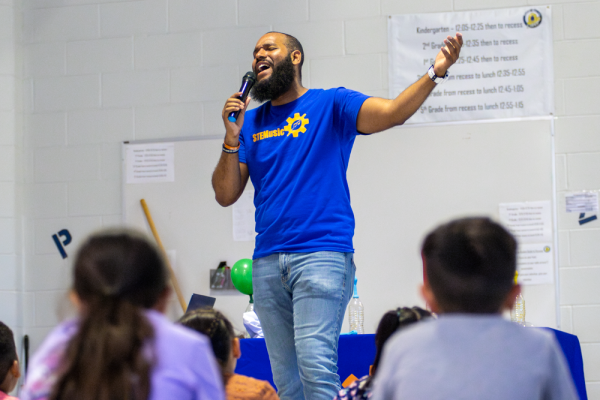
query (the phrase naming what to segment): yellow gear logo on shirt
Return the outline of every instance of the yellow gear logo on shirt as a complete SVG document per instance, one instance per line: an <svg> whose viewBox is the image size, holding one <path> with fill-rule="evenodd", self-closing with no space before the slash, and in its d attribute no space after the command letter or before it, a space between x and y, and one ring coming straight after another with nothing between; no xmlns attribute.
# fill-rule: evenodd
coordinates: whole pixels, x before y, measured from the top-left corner
<svg viewBox="0 0 600 400"><path fill-rule="evenodd" d="M306 133L306 126L309 122L309 120L305 118L306 114L300 115L299 113L295 113L293 118L291 117L287 118L288 125L284 127L284 131L286 131L289 133L285 136L293 135L296 138L299 132Z"/></svg>

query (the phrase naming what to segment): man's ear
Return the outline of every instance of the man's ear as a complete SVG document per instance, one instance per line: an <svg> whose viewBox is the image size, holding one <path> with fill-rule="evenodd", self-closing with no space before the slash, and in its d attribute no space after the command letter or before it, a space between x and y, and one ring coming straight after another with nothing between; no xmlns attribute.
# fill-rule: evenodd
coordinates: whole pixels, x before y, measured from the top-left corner
<svg viewBox="0 0 600 400"><path fill-rule="evenodd" d="M422 286L421 284L420 291L421 295L426 302L432 312L437 313L441 312L440 311L439 306L434 294L428 282L425 282Z"/></svg>
<svg viewBox="0 0 600 400"><path fill-rule="evenodd" d="M241 352L240 343L238 338L233 338L232 341L231 346L232 344L232 352L233 356L235 359L239 359L240 358L242 353Z"/></svg>
<svg viewBox="0 0 600 400"><path fill-rule="evenodd" d="M507 295L504 302L502 307L501 312L505 310L512 310L513 307L515 303L517 297L521 292L521 287L519 284L515 284Z"/></svg>
<svg viewBox="0 0 600 400"><path fill-rule="evenodd" d="M302 59L302 55L300 51L301 50L295 50L291 52L290 56L293 64L295 65L299 65Z"/></svg>

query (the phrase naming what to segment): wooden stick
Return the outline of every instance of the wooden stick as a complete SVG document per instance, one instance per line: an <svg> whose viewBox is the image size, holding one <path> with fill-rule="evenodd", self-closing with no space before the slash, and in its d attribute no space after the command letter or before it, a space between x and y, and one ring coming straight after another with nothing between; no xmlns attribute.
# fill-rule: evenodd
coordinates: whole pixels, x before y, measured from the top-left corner
<svg viewBox="0 0 600 400"><path fill-rule="evenodd" d="M157 231L148 207L144 199L141 199L140 202L151 230L156 241L159 247L163 253L164 258L170 272L171 282L175 291L180 304L183 311L185 313L187 309L187 305L185 301L173 269L167 256L167 255Z"/></svg>

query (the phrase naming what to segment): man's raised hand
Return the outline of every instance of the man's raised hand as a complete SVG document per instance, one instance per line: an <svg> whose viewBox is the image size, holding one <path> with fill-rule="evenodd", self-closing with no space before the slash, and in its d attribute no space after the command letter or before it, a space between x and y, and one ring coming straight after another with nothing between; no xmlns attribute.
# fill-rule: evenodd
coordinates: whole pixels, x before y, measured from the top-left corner
<svg viewBox="0 0 600 400"><path fill-rule="evenodd" d="M463 42L462 34L457 32L455 37L448 36L444 41L445 46L440 49L440 51L436 57L434 64L434 71L437 76L444 76L450 66L454 64L458 60L460 52Z"/></svg>

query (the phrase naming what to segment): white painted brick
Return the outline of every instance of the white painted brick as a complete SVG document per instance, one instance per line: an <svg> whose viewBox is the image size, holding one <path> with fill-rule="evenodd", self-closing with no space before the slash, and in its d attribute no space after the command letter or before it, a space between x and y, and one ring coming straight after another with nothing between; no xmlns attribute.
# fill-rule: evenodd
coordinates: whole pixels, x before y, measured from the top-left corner
<svg viewBox="0 0 600 400"><path fill-rule="evenodd" d="M565 39L573 39L596 38L600 38L600 27L597 23L597 16L600 15L600 2L587 2L583 3L569 3L563 4L564 28L564 33Z"/></svg>
<svg viewBox="0 0 600 400"><path fill-rule="evenodd" d="M3 279L0 279L0 291L13 291L17 290L17 257L14 255L0 255L0 275Z"/></svg>
<svg viewBox="0 0 600 400"><path fill-rule="evenodd" d="M31 192L32 198L30 199L34 217L39 218L50 218L67 217L67 185L63 183L53 183L51 184L34 184Z"/></svg>
<svg viewBox="0 0 600 400"><path fill-rule="evenodd" d="M26 132L31 139L31 143L34 147L57 146L61 146L66 144L66 114L61 112L62 113L29 114L26 116L25 125Z"/></svg>
<svg viewBox="0 0 600 400"><path fill-rule="evenodd" d="M12 146L0 146L0 182L13 182L15 179L16 168L15 159L15 148Z"/></svg>
<svg viewBox="0 0 600 400"><path fill-rule="evenodd" d="M74 314L74 309L68 298L68 291L64 290L58 291L41 291L35 293L35 322L36 326L54 326L61 322L68 316Z"/></svg>
<svg viewBox="0 0 600 400"><path fill-rule="evenodd" d="M600 282L600 267L590 267L588 268L564 268L560 270L560 299L561 305L579 305L600 304L600 292L598 289L598 282Z"/></svg>
<svg viewBox="0 0 600 400"><path fill-rule="evenodd" d="M99 36L98 27L98 7L95 5L84 5L80 6L75 6L56 8L33 9L26 12L24 18L24 31L30 35L30 39L35 42L83 40L96 38Z"/></svg>
<svg viewBox="0 0 600 400"><path fill-rule="evenodd" d="M34 109L33 79L29 78L30 79L23 79L22 84L23 106L23 112L28 113L32 113Z"/></svg>
<svg viewBox="0 0 600 400"><path fill-rule="evenodd" d="M0 146L13 146L15 143L16 116L14 111L0 111Z"/></svg>
<svg viewBox="0 0 600 400"><path fill-rule="evenodd" d="M527 6L527 0L503 0L500 6L497 0L454 0L454 11L485 9L496 8L502 7L503 8L512 7Z"/></svg>
<svg viewBox="0 0 600 400"><path fill-rule="evenodd" d="M200 103L186 103L161 106L141 107L136 108L135 113L135 136L136 140L143 139L157 139L163 137L171 137L194 136L199 134L202 128L202 107Z"/></svg>
<svg viewBox="0 0 600 400"><path fill-rule="evenodd" d="M11 291L12 292L0 292L0 304L2 304L2 307L0 307L0 321L4 322L7 326L12 327L16 326L19 322L18 315L17 305L19 298L19 293Z"/></svg>
<svg viewBox="0 0 600 400"><path fill-rule="evenodd" d="M600 226L596 220L594 225L596 229L580 230L570 232L570 261L572 266L581 266L600 265L600 229L598 229Z"/></svg>
<svg viewBox="0 0 600 400"><path fill-rule="evenodd" d="M556 46L556 41L563 40L564 38L564 27L563 20L564 18L562 5L558 4L554 4L552 7L552 12L553 34L553 38ZM548 4L548 2L544 2L543 4Z"/></svg>
<svg viewBox="0 0 600 400"><path fill-rule="evenodd" d="M64 247L68 257L74 256L81 243L92 233L102 228L102 221L101 217L70 217L72 218L48 219L38 219L34 221L34 242L35 254L47 254L56 256L58 259L62 259L53 239L52 236L62 230L67 229L70 233L72 237L72 242Z"/></svg>
<svg viewBox="0 0 600 400"><path fill-rule="evenodd" d="M202 34L198 32L187 33L145 36L135 38L134 46L135 58L135 69L157 69L174 67L199 66L202 64Z"/></svg>
<svg viewBox="0 0 600 400"><path fill-rule="evenodd" d="M591 116L564 117L556 119L555 125L556 143L556 153L562 153L589 152L600 152L600 135L598 135L598 127L600 127L600 116L595 115Z"/></svg>
<svg viewBox="0 0 600 400"><path fill-rule="evenodd" d="M221 0L217 1L209 0L169 0L169 31L174 32L183 31L204 30L214 28L219 28L232 27L236 25L236 0Z"/></svg>
<svg viewBox="0 0 600 400"><path fill-rule="evenodd" d="M68 206L69 216L87 216L107 214L117 214L121 212L121 183L119 179L112 181L87 181L70 183L68 189Z"/></svg>
<svg viewBox="0 0 600 400"><path fill-rule="evenodd" d="M252 54L256 44L260 37L269 30L261 26L254 28L247 28L212 31L204 33L202 37L203 44L202 48L203 60L203 66L209 66L235 64L239 63L245 65L245 70L250 70L253 59Z"/></svg>
<svg viewBox="0 0 600 400"><path fill-rule="evenodd" d="M28 7L33 8L63 7L66 6L88 4L109 3L114 2L118 2L133 1L131 0L76 0L27 0Z"/></svg>
<svg viewBox="0 0 600 400"><path fill-rule="evenodd" d="M387 17L377 17L366 19L350 20L345 22L345 45L347 54L360 54L387 53Z"/></svg>
<svg viewBox="0 0 600 400"><path fill-rule="evenodd" d="M112 36L121 36L141 34L160 33L166 32L167 28L167 4L166 0L146 0L142 1L137 1L100 5L100 18L101 34L103 37Z"/></svg>
<svg viewBox="0 0 600 400"><path fill-rule="evenodd" d="M129 108L125 109L101 109L77 111L69 112L67 118L68 144L82 144L109 143L133 139L133 110Z"/></svg>
<svg viewBox="0 0 600 400"><path fill-rule="evenodd" d="M251 26L296 23L308 20L308 5L306 0L299 1L295 0L244 0L239 3L238 19L241 26ZM301 42L303 38L298 38Z"/></svg>
<svg viewBox="0 0 600 400"><path fill-rule="evenodd" d="M600 174L596 173L596 172L600 171L600 152L596 153L569 154L567 159L568 171L568 184L569 190L595 190L600 189Z"/></svg>
<svg viewBox="0 0 600 400"><path fill-rule="evenodd" d="M36 182L55 182L81 180L94 180L99 178L99 153L97 147L87 146L77 146L79 147L59 148L42 148L35 150L34 157L34 174Z"/></svg>
<svg viewBox="0 0 600 400"><path fill-rule="evenodd" d="M26 332L30 338L30 354L35 354L35 351L40 347L44 340L54 328L53 326L43 327L35 327L35 320L26 328ZM33 298L32 304L35 304L35 299L34 294L31 294Z"/></svg>
<svg viewBox="0 0 600 400"><path fill-rule="evenodd" d="M569 245L569 231L559 231L558 234L559 258L559 267L567 267L571 265L569 260L570 256Z"/></svg>
<svg viewBox="0 0 600 400"><path fill-rule="evenodd" d="M133 70L133 56L132 51L133 47L131 38L111 38L105 39L88 41L72 42L67 44L66 58L67 62L67 73L72 75L106 72L112 72Z"/></svg>
<svg viewBox="0 0 600 400"><path fill-rule="evenodd" d="M108 228L121 227L125 226L122 219L122 215L113 215L111 216L104 216L102 217L103 227Z"/></svg>
<svg viewBox="0 0 600 400"><path fill-rule="evenodd" d="M171 101L176 103L181 102L209 101L221 101L225 103L226 99L238 90L241 80L237 66L226 66L222 67L200 68L184 68L171 71Z"/></svg>
<svg viewBox="0 0 600 400"><path fill-rule="evenodd" d="M315 88L328 88L341 86L358 91L375 90L382 88L382 71L379 57L374 57L370 55L361 55L311 61L311 85Z"/></svg>
<svg viewBox="0 0 600 400"><path fill-rule="evenodd" d="M300 24L274 25L274 30L278 31L282 31L297 37L302 44L306 60L322 57L339 56L343 55L344 47L343 41L344 39L344 30L342 21L327 21L325 22L312 22ZM307 64L305 63L303 70L307 71ZM327 41L322 39L327 37ZM256 38L255 43L259 39ZM252 47L253 50L255 44Z"/></svg>
<svg viewBox="0 0 600 400"><path fill-rule="evenodd" d="M589 51L591 50L600 47L600 39L574 41L574 40L554 42L554 73L556 78L567 78L584 77L599 76L600 72L594 66L600 63L600 52Z"/></svg>
<svg viewBox="0 0 600 400"><path fill-rule="evenodd" d="M0 6L0 38L14 38L14 11L12 7Z"/></svg>
<svg viewBox="0 0 600 400"><path fill-rule="evenodd" d="M101 156L101 178L105 180L121 180L122 170L121 143L109 143L102 145Z"/></svg>
<svg viewBox="0 0 600 400"><path fill-rule="evenodd" d="M223 120L221 114L225 102L211 102L203 104L203 120L204 121L203 134L208 135L225 135L225 130Z"/></svg>
<svg viewBox="0 0 600 400"><path fill-rule="evenodd" d="M68 290L72 284L72 258L70 257L63 259L57 254L46 255L33 255L30 260L28 266L25 270L24 284L26 291Z"/></svg>
<svg viewBox="0 0 600 400"><path fill-rule="evenodd" d="M380 7L379 3L371 0L330 0L326 1L318 0L309 0L309 16L310 20L324 20L366 17L380 15Z"/></svg>
<svg viewBox="0 0 600 400"><path fill-rule="evenodd" d="M34 326L35 322L35 317L34 313L35 307L35 298L33 293L25 292L21 292L22 300L22 318L24 327L30 327ZM30 339L30 350L31 348L31 336Z"/></svg>
<svg viewBox="0 0 600 400"><path fill-rule="evenodd" d="M102 103L104 107L124 107L136 105L146 105L166 103L169 101L169 75L168 71L137 71L135 72L129 72L104 74L102 78Z"/></svg>
<svg viewBox="0 0 600 400"><path fill-rule="evenodd" d="M586 381L586 392L588 400L596 400L600 399L600 382L592 382Z"/></svg>
<svg viewBox="0 0 600 400"><path fill-rule="evenodd" d="M564 96L564 80L555 80L555 92L554 96L555 104L555 115L559 116L563 116L566 114Z"/></svg>
<svg viewBox="0 0 600 400"><path fill-rule="evenodd" d="M12 217L16 217L15 202L16 198L15 187L15 183L9 182L0 182L0 218Z"/></svg>
<svg viewBox="0 0 600 400"><path fill-rule="evenodd" d="M600 306L583 306L581 307L573 307L573 332L579 339L581 343L600 342Z"/></svg>
<svg viewBox="0 0 600 400"><path fill-rule="evenodd" d="M556 186L558 191L563 191L567 189L567 173L566 154L558 154L555 156L556 172Z"/></svg>
<svg viewBox="0 0 600 400"><path fill-rule="evenodd" d="M50 111L60 111L72 109L81 109L99 107L100 90L99 77L96 75L86 75L84 76L76 76L49 78L42 78L34 80L34 109L39 112Z"/></svg>
<svg viewBox="0 0 600 400"><path fill-rule="evenodd" d="M588 343L586 344L582 344L581 347L583 359L584 370L584 374L586 381L600 381L600 344L594 344ZM591 396L587 398L592 399Z"/></svg>
<svg viewBox="0 0 600 400"><path fill-rule="evenodd" d="M448 12L453 11L452 4L452 0L436 0L421 2L403 2L395 0L381 0L381 14L385 16L399 14L443 12L448 11Z"/></svg>
<svg viewBox="0 0 600 400"><path fill-rule="evenodd" d="M12 76L0 76L0 110L15 110L15 78Z"/></svg>
<svg viewBox="0 0 600 400"><path fill-rule="evenodd" d="M11 39L0 39L0 74L15 75L15 48L14 39L10 38Z"/></svg>
<svg viewBox="0 0 600 400"><path fill-rule="evenodd" d="M595 101L597 95L600 91L600 77L595 77L591 78L567 79L564 81L565 87L565 110L567 115L600 114L600 102Z"/></svg>
<svg viewBox="0 0 600 400"><path fill-rule="evenodd" d="M567 306L569 307L560 307L560 313L561 321L560 330L561 330L568 333L573 333L572 310L572 306Z"/></svg>
<svg viewBox="0 0 600 400"><path fill-rule="evenodd" d="M56 43L37 43L26 45L24 51L25 55L24 60L25 76L30 77L55 76L61 76L65 74L66 70L66 45L61 41Z"/></svg>
<svg viewBox="0 0 600 400"><path fill-rule="evenodd" d="M16 233L15 220L12 218L0 218L0 254L15 254Z"/></svg>

